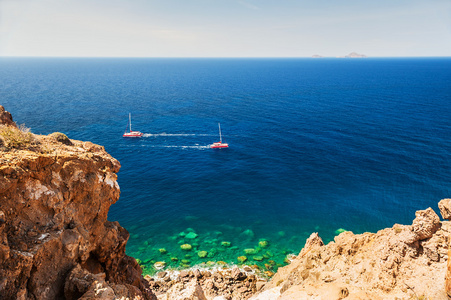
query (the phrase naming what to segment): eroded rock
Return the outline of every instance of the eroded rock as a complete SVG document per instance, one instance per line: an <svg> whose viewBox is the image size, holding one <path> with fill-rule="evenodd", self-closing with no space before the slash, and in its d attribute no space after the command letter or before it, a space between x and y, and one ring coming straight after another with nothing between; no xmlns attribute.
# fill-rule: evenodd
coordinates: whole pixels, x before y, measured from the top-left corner
<svg viewBox="0 0 451 300"><path fill-rule="evenodd" d="M120 190L116 181L120 163L104 151L103 147L90 143L71 140L70 143L62 143L51 137L33 135L33 139L39 140L40 150L13 148L8 151L0 150L0 299L47 299L78 298L95 289L95 293L109 296L148 299L155 298L142 276L142 272L135 259L125 255L125 246L129 236L128 232L117 223L107 221L108 210L119 198ZM0 122L13 121L1 106L0 111ZM83 276L77 274L89 275L86 280Z"/></svg>

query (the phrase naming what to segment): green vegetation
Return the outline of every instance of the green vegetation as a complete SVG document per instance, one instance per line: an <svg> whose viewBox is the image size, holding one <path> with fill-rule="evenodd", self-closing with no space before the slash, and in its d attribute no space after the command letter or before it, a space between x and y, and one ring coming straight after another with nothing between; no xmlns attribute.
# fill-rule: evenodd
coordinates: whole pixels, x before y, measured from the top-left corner
<svg viewBox="0 0 451 300"><path fill-rule="evenodd" d="M50 135L50 137L51 137L55 140L63 144L68 145L73 145L73 144L70 140L64 133L59 132L55 132Z"/></svg>

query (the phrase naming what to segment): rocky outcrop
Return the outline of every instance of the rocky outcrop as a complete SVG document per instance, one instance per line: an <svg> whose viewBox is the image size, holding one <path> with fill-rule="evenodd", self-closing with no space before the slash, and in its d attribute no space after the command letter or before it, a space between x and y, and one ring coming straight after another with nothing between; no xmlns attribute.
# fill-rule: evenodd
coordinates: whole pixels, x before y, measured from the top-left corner
<svg viewBox="0 0 451 300"><path fill-rule="evenodd" d="M344 232L334 238L334 242L324 245L316 233L311 235L302 251L288 266L279 269L273 278L265 287L263 292L251 298L255 300L272 299L434 299L448 299L449 284L447 280L447 291L445 291L445 274L447 273L448 241L451 225L448 221L440 222L438 215L429 207L428 209L416 212L416 217L411 225L395 225L391 228L384 229L376 233L367 233L355 235L351 232Z"/></svg>
<svg viewBox="0 0 451 300"><path fill-rule="evenodd" d="M325 299L329 300L346 299L354 300L363 299L388 299L397 300L423 299L446 300L450 294L451 280L451 264L447 269L449 234L451 230L451 221L441 221L433 209L429 208L416 212L412 225L402 225L396 224L391 228L384 229L376 233L354 234L348 231L336 236L333 242L325 245L317 233L313 233L307 240L305 246L290 264L278 270L269 283L255 273L249 266L246 271L236 268L212 272L204 270L184 271L177 273L162 272L153 278L147 278L160 300L180 299L237 300L241 299L264 300L272 300ZM439 204L443 217L447 216L447 211L451 211L451 201L444 199Z"/></svg>
<svg viewBox="0 0 451 300"><path fill-rule="evenodd" d="M4 107L0 105L0 124L4 125L9 126L17 127L15 122L13 121L12 116L8 111L6 111Z"/></svg>
<svg viewBox="0 0 451 300"><path fill-rule="evenodd" d="M217 300L232 299L247 299L257 292L267 281L256 274L256 270L246 265L242 270L237 267L212 270L203 270L197 269L181 271L166 271L158 273L156 277L146 277L159 300L168 300L189 299L202 300L213 299Z"/></svg>
<svg viewBox="0 0 451 300"><path fill-rule="evenodd" d="M450 220L451 218L451 199L444 199L439 202L439 208L443 219ZM445 290L449 298L451 298L451 260L448 259L447 267L447 271L445 281ZM448 240L448 244L449 242L448 251L448 257L450 257L451 255L451 240L449 237Z"/></svg>
<svg viewBox="0 0 451 300"><path fill-rule="evenodd" d="M0 151L0 299L94 299L112 299L124 297L130 299L156 299L142 276L141 270L135 259L125 255L125 246L129 237L128 232L117 223L108 221L107 216L110 206L118 200L120 192L116 179L120 166L119 162L106 153L103 147L91 143L72 140L68 143L64 143L51 136L33 136L36 142L32 149L25 146L5 148ZM10 127L8 132L20 129ZM3 121L3 128L10 121Z"/></svg>

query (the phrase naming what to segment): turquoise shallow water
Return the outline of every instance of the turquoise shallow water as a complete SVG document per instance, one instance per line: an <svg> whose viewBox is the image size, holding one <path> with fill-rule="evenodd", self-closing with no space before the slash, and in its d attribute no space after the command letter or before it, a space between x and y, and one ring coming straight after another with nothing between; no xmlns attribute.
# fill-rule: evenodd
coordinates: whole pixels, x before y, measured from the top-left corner
<svg viewBox="0 0 451 300"><path fill-rule="evenodd" d="M450 196L451 164L449 153L451 121L451 59L145 59L38 59L0 58L0 103L11 112L18 123L24 123L36 133L64 132L72 139L89 140L102 145L123 164L119 176L122 198L110 209L109 220L116 220L131 233L126 253L139 259L148 273L155 272L154 262L164 261L167 267L184 267L210 262L238 263L238 256L247 256L247 264L272 265L272 270L283 264L287 254L299 252L311 232L318 232L326 242L332 240L340 228L358 233L390 227L395 223L410 224L416 210L436 207L439 200ZM146 133L142 139L122 139L130 111L133 118L133 128ZM214 150L205 147L218 139L217 122L221 122L223 136L230 149ZM187 243L193 246L190 251L182 250L180 246ZM207 251L207 257L199 258L198 251ZM187 239L188 232L195 232L197 236ZM255 254L246 254L245 249L255 249ZM269 245L259 246L261 240L267 240ZM230 247L223 246L221 242L230 242Z"/></svg>

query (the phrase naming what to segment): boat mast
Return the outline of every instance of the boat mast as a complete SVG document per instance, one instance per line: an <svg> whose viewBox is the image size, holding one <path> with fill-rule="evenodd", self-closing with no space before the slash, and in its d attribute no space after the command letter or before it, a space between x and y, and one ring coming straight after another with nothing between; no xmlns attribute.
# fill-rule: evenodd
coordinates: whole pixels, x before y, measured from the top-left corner
<svg viewBox="0 0 451 300"><path fill-rule="evenodd" d="M131 113L129 113L129 126L130 132L132 132L131 125Z"/></svg>
<svg viewBox="0 0 451 300"><path fill-rule="evenodd" d="M220 123L218 123L219 131L220 139L220 143L222 143L222 138L221 134Z"/></svg>

